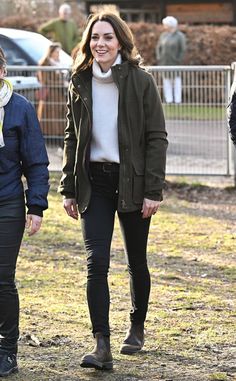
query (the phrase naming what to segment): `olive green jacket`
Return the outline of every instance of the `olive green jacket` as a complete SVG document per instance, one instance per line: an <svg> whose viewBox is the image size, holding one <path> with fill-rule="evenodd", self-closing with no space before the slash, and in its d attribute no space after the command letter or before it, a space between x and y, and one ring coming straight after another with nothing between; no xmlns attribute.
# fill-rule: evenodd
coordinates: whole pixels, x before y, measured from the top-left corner
<svg viewBox="0 0 236 381"><path fill-rule="evenodd" d="M183 60L186 49L186 39L185 34L178 30L174 32L165 32L161 33L156 49L156 56L159 65L168 66L174 66L181 65Z"/></svg>
<svg viewBox="0 0 236 381"><path fill-rule="evenodd" d="M118 205L118 211L127 212L138 210L142 207L143 199L162 200L162 190L164 185L167 143L167 135L161 101L156 84L151 74L140 68L132 66L127 61L119 65L112 66L112 72L113 78L119 89L118 122L118 134L120 161L120 167ZM65 131L64 147L63 170L59 191L65 198L76 198L80 213L84 212L88 206L91 194L91 188L88 171L89 155L92 130L92 73L90 68L72 76L68 93L68 104L67 123Z"/></svg>
<svg viewBox="0 0 236 381"><path fill-rule="evenodd" d="M80 40L77 26L73 20L69 20L65 21L60 19L61 18L57 18L49 21L41 26L38 31L45 36L56 42L57 42L61 43L62 49L70 55L73 49L77 44Z"/></svg>

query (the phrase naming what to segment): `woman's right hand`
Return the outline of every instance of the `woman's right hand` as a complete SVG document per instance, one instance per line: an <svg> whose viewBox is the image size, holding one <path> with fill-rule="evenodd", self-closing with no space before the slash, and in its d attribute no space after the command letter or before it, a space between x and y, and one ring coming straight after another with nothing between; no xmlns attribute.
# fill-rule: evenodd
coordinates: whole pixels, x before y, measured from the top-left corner
<svg viewBox="0 0 236 381"><path fill-rule="evenodd" d="M75 198L68 199L64 198L66 199L63 199L63 206L67 214L74 219L78 220L78 210L76 200Z"/></svg>

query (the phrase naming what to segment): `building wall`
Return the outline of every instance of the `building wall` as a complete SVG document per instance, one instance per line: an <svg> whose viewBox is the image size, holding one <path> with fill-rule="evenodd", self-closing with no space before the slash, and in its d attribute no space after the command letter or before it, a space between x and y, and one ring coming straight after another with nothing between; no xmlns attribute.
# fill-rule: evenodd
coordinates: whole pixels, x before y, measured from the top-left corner
<svg viewBox="0 0 236 381"><path fill-rule="evenodd" d="M122 17L127 21L131 22L142 21L160 23L163 17L167 15L173 15L178 19L180 23L199 24L229 24L236 25L236 0L221 1L217 0L207 1L202 0L193 2L185 0L179 1L176 0L170 1L161 0L157 1L149 0L141 1L137 0L131 1L125 1L113 0L113 2L118 8ZM98 4L100 1L92 0L84 0L87 5L87 10L89 14L91 4ZM104 0L104 4L112 3L112 0Z"/></svg>
<svg viewBox="0 0 236 381"><path fill-rule="evenodd" d="M166 13L174 16L182 23L208 23L219 24L217 23L225 24L229 24L233 23L233 6L231 2L227 3L218 2L214 3L205 4L207 3L189 4L170 4L166 6Z"/></svg>

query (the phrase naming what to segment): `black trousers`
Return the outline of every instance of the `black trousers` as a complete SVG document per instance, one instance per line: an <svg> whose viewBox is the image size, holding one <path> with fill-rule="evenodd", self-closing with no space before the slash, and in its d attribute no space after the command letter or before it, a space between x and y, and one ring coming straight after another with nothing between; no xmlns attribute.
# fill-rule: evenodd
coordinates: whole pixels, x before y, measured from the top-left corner
<svg viewBox="0 0 236 381"><path fill-rule="evenodd" d="M110 336L109 317L109 310L110 300L108 284L108 275L110 260L110 250L114 224L115 213L117 209L119 173L118 172L119 166L114 164L110 168L99 163L91 163L90 168L91 174L92 194L90 203L88 208L81 216L82 229L87 255L87 297L93 333L100 332L107 336ZM143 219L140 211L125 213L118 213L118 216L124 241L130 279L130 287L132 307L130 314L130 321L136 323L144 323L148 307L148 303L150 291L150 275L148 270L146 253L150 219Z"/></svg>
<svg viewBox="0 0 236 381"><path fill-rule="evenodd" d="M10 352L15 354L17 351L17 343L19 336L19 301L18 294L15 283L15 276L16 264L25 226L25 206L23 197L18 198L6 201L0 201L0 353Z"/></svg>

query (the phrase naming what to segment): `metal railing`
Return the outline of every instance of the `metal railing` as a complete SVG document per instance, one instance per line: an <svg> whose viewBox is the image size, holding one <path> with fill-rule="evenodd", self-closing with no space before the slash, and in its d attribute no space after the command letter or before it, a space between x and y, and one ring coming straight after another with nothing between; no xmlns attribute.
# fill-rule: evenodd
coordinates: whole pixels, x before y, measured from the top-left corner
<svg viewBox="0 0 236 381"><path fill-rule="evenodd" d="M167 158L167 174L182 175L234 175L234 169L232 145L229 137L226 114L226 110L232 79L232 67L228 66L152 66L148 68L156 80L163 103L169 142ZM61 170L61 161L66 109L66 97L69 75L69 70L65 68L41 67L36 66L32 67L14 67L8 66L9 77L13 75L12 79L16 91L26 96L35 105L46 141L50 158L50 170ZM170 94L170 85L173 89L177 82L177 92L172 94L172 99L167 99L165 85L168 84ZM44 77L43 84L39 81L40 75Z"/></svg>
<svg viewBox="0 0 236 381"><path fill-rule="evenodd" d="M179 66L174 67L152 67L150 68L155 78L163 100L167 129L169 137L169 144L167 160L167 174L202 175L228 175L232 174L233 167L232 163L231 144L229 137L226 114L226 109L229 95L231 80L231 70L230 66ZM181 103L167 103L164 96L165 84L166 78L174 87L176 78L180 78L181 82Z"/></svg>

